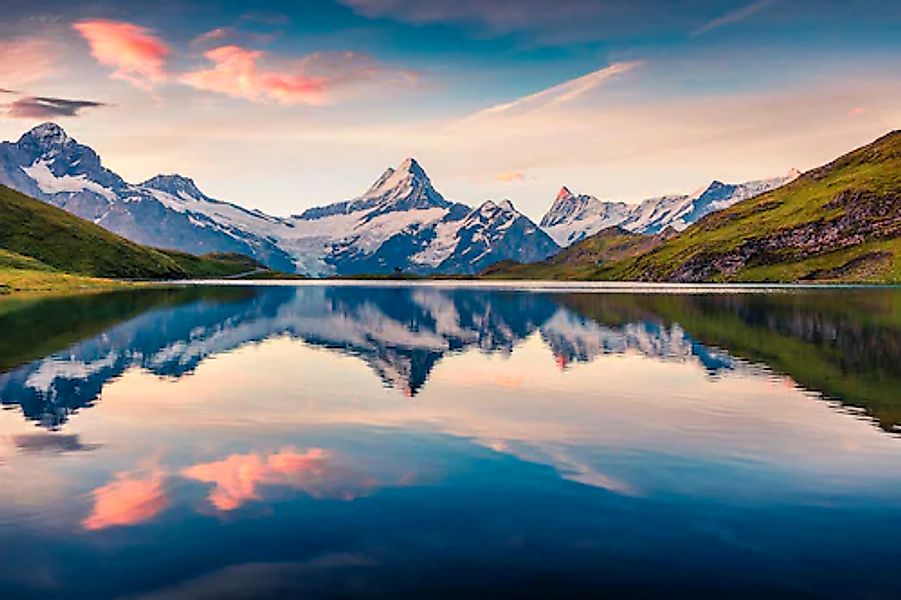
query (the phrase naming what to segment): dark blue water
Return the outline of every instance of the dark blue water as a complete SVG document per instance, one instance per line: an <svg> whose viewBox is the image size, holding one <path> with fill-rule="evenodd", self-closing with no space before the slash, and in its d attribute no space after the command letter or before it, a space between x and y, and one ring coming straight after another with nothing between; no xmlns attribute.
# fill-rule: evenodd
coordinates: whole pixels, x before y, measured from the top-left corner
<svg viewBox="0 0 901 600"><path fill-rule="evenodd" d="M401 285L322 285L291 287L214 287L145 291L0 304L0 598L479 598L484 597L901 598L901 292L892 289L706 293L612 293Z"/></svg>

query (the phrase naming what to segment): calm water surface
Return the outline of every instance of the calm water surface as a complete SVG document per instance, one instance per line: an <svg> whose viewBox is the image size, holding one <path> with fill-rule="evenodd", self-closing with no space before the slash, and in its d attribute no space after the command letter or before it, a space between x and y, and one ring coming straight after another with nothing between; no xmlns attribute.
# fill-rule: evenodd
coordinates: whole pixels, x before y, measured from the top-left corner
<svg viewBox="0 0 901 600"><path fill-rule="evenodd" d="M38 301L7 299L0 306L0 598L343 598L524 597L901 598L901 290L835 290L710 293L624 293L460 288L425 285L322 285L291 287L211 287L145 291Z"/></svg>

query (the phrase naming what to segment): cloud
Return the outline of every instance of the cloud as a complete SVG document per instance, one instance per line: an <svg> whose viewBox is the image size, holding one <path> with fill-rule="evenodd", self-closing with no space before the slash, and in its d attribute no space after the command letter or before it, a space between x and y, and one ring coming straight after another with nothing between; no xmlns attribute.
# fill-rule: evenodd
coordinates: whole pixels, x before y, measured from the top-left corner
<svg viewBox="0 0 901 600"><path fill-rule="evenodd" d="M56 64L58 56L57 47L52 42L37 38L19 38L8 40L0 40L0 57L2 57L2 68L0 72L3 85L13 87L23 86L46 78L54 74L57 70ZM12 91L6 88L6 94Z"/></svg>
<svg viewBox="0 0 901 600"><path fill-rule="evenodd" d="M111 77L126 81L140 88L147 89L166 79L165 63L171 52L167 45L146 28L131 23L105 20L85 20L74 23L73 28L81 34L90 46L92 55L101 64L114 69Z"/></svg>
<svg viewBox="0 0 901 600"><path fill-rule="evenodd" d="M321 105L330 103L340 93L359 85L372 83L393 85L414 82L418 79L414 73L407 71L386 69L364 54L350 52L316 53L297 59L274 58L262 51L249 49L235 45L226 45L206 51L203 55L212 63L212 67L186 73L179 77L180 82L200 90L215 92L256 102L274 102L286 105L300 104ZM276 66L268 67L264 63L274 62Z"/></svg>
<svg viewBox="0 0 901 600"><path fill-rule="evenodd" d="M467 121L487 116L506 114L519 114L562 105L577 99L594 90L610 79L629 72L643 64L640 60L630 62L618 62L588 74L507 103L499 104L483 110L468 118Z"/></svg>
<svg viewBox="0 0 901 600"><path fill-rule="evenodd" d="M607 8L606 3L595 0L558 0L551 2L544 0L494 0L489 2L482 0L339 0L360 15L371 18L389 18L413 24L425 24L455 22L467 22L479 24L495 31L506 32L546 25L550 22L574 22L603 14Z"/></svg>
<svg viewBox="0 0 901 600"><path fill-rule="evenodd" d="M322 78L312 77L300 72L282 72L263 69L258 64L265 55L262 51L243 48L239 46L230 45L216 48L205 52L204 56L213 63L213 67L183 74L178 81L200 90L216 92L257 102L264 101L274 101L284 104L321 104L325 102L326 81Z"/></svg>
<svg viewBox="0 0 901 600"><path fill-rule="evenodd" d="M495 179L502 182L511 182L522 181L526 180L525 174L519 171L504 171L495 174Z"/></svg>
<svg viewBox="0 0 901 600"><path fill-rule="evenodd" d="M232 36L235 32L235 30L229 27L218 27L205 32L197 36L192 43L203 44L220 40Z"/></svg>
<svg viewBox="0 0 901 600"><path fill-rule="evenodd" d="M274 33L266 33L236 29L232 27L218 27L205 32L195 37L191 42L193 46L205 47L230 45L245 46L256 46L269 44L278 36Z"/></svg>
<svg viewBox="0 0 901 600"><path fill-rule="evenodd" d="M774 0L757 0L757 1L726 13L710 21L691 33L692 36L700 35L719 28L723 26L733 24L742 21L773 4Z"/></svg>
<svg viewBox="0 0 901 600"><path fill-rule="evenodd" d="M155 470L145 478L132 478L124 474L118 475L114 481L93 491L94 504L91 514L81 522L85 530L97 530L115 526L126 526L144 522L154 517L167 507L169 502L163 486L163 473Z"/></svg>
<svg viewBox="0 0 901 600"><path fill-rule="evenodd" d="M81 109L105 107L110 106L102 102L86 100L74 100L50 97L26 96L8 104L8 116L14 118L31 118L40 119L79 116Z"/></svg>
<svg viewBox="0 0 901 600"><path fill-rule="evenodd" d="M251 500L259 499L258 487L265 484L273 485L277 484L299 486L301 487L324 472L328 455L322 448L314 448L301 453L291 448L285 448L278 452L268 455L252 453L231 455L220 461L195 465L185 469L180 473L187 478L214 485L208 497L210 503L217 509L224 512L234 510Z"/></svg>
<svg viewBox="0 0 901 600"><path fill-rule="evenodd" d="M46 453L59 454L94 450L98 446L94 444L85 444L80 441L80 437L76 434L65 435L61 434L35 433L33 434L21 434L12 436L12 442L19 451L26 453Z"/></svg>

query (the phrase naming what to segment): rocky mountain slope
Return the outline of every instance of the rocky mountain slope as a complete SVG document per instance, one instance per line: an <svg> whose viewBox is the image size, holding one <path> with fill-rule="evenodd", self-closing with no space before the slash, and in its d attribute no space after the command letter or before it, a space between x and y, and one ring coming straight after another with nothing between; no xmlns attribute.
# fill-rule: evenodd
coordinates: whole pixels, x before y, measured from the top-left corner
<svg viewBox="0 0 901 600"><path fill-rule="evenodd" d="M420 164L409 158L396 169L388 169L361 197L309 210L285 219L207 197L191 179L178 175L159 175L138 184L130 184L102 165L100 158L90 147L78 143L56 124L45 123L24 134L17 142L0 143L0 183L63 209L140 244L200 254L211 252L245 253L273 269L316 275L337 275L402 271L417 273L475 273L495 261L512 258L523 261L540 260L559 249L549 237L509 203L488 202L476 208L446 200L434 187Z"/></svg>
<svg viewBox="0 0 901 600"><path fill-rule="evenodd" d="M633 233L656 234L670 228L681 231L708 214L779 187L794 180L801 173L793 170L782 177L736 184L730 184L714 181L708 186L692 194L682 195L671 195L648 199L636 205L631 206L623 202L602 201L592 196L573 194L566 186L561 189L550 209L541 220L540 225L560 246L567 246L582 240L603 229L616 226Z"/></svg>

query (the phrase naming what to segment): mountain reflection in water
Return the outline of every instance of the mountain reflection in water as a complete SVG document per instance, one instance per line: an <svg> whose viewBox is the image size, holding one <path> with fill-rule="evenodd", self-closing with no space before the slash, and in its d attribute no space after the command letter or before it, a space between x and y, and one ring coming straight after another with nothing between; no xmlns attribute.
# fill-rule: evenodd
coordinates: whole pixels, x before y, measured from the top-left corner
<svg viewBox="0 0 901 600"><path fill-rule="evenodd" d="M298 287L199 289L111 294L57 301L24 314L0 316L2 330L56 341L62 328L87 332L86 338L0 375L0 396L4 405L19 405L25 417L53 430L62 427L72 412L93 405L106 383L134 366L163 377L181 377L192 372L205 358L282 335L363 360L385 384L411 397L425 387L432 369L446 355L476 348L485 353L509 354L516 345L538 331L561 368L609 354L637 353L654 359L695 363L713 377L724 371L764 369L789 376L799 385L867 412L889 431L901 423L901 368L901 291L799 291L775 294L655 294L534 293L425 287L306 286ZM0 364L10 364L23 343L11 338Z"/></svg>

